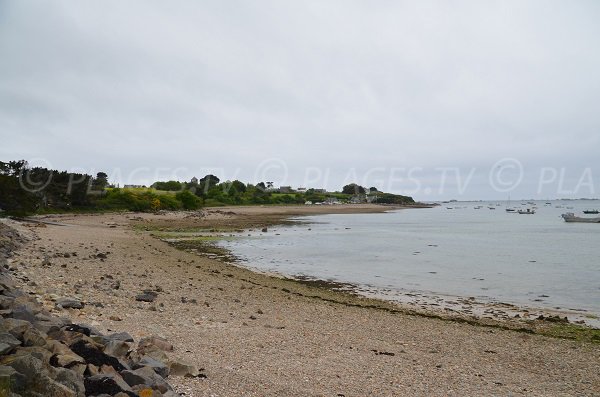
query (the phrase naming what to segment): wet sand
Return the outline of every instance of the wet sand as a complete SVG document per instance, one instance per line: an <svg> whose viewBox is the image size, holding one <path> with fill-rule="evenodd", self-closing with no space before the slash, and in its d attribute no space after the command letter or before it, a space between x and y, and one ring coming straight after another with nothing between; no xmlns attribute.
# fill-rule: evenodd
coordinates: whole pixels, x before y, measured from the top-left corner
<svg viewBox="0 0 600 397"><path fill-rule="evenodd" d="M529 396L600 395L600 344L555 338L502 328L521 328L507 321L486 326L410 313L389 303L331 291L321 287L258 274L193 252L182 251L152 236L162 229L175 230L203 229L219 231L253 228L276 224L289 216L337 211L380 211L389 209L376 206L349 206L345 208L308 206L304 207L236 207L215 209L202 213L71 215L50 216L44 219L66 226L9 222L31 238L11 260L24 287L52 310L105 331L127 331L137 338L152 334L163 336L175 345L175 356L203 368L207 379L173 378L171 382L187 396L387 396L410 395L437 396L524 395ZM63 296L77 297L87 303L83 310L54 310L53 299ZM154 303L137 302L134 297L146 288L158 291L158 297Z"/></svg>

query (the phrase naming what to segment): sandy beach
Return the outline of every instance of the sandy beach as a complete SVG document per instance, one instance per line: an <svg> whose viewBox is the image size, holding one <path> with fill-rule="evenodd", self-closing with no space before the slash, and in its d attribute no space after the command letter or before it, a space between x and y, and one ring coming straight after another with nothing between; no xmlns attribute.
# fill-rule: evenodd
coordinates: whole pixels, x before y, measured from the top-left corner
<svg viewBox="0 0 600 397"><path fill-rule="evenodd" d="M243 207L215 208L196 213L57 215L39 218L48 224L6 221L29 239L10 261L22 286L55 313L68 316L75 322L90 324L104 331L126 331L137 338L152 335L162 336L175 345L173 356L202 368L206 378L172 378L171 382L178 391L190 396L479 396L600 396L600 344L545 336L519 330L519 325L481 325L411 314L388 303L336 292L316 286L262 275L209 257L178 249L155 237L162 230L208 229L213 231L240 230L276 225L290 216L338 212L364 212L387 211L390 207L361 205L349 206ZM83 309L56 310L52 301L60 296L80 298L86 304ZM137 302L135 296L145 290L154 290L158 295L155 302Z"/></svg>

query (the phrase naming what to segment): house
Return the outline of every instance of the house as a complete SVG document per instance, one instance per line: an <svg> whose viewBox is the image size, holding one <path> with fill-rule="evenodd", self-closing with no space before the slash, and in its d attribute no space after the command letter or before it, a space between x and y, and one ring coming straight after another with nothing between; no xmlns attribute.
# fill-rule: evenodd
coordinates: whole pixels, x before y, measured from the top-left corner
<svg viewBox="0 0 600 397"><path fill-rule="evenodd" d="M279 188L279 192L282 193L292 193L293 191L291 187L292 186L282 186Z"/></svg>
<svg viewBox="0 0 600 397"><path fill-rule="evenodd" d="M144 185L126 184L124 186L125 189L144 188L146 188L146 186Z"/></svg>

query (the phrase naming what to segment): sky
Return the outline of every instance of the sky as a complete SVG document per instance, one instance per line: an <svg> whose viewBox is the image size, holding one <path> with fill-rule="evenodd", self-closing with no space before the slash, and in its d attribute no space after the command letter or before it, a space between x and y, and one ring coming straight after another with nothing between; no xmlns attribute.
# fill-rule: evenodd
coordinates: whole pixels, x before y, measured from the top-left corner
<svg viewBox="0 0 600 397"><path fill-rule="evenodd" d="M339 190L350 182L412 196L418 200L600 197L600 2L594 1L232 1L0 1L0 161L27 159L31 165L89 173L105 172L118 184L150 184L157 180L186 180L211 173L224 180L271 181L275 184Z"/></svg>

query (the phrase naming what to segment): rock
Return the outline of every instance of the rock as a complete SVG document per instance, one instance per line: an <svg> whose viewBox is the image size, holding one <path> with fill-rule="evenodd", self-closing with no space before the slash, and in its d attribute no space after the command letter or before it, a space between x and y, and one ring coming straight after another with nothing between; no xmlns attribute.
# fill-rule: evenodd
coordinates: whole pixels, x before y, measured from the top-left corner
<svg viewBox="0 0 600 397"><path fill-rule="evenodd" d="M86 396L94 396L102 394L114 395L123 392L130 396L135 397L136 395L131 389L129 385L125 382L121 376L117 374L100 374L88 377L86 377L84 383Z"/></svg>
<svg viewBox="0 0 600 397"><path fill-rule="evenodd" d="M105 337L111 340L115 340L129 342L134 342L133 338L129 333L125 332L120 332L122 333L117 333L111 334Z"/></svg>
<svg viewBox="0 0 600 397"><path fill-rule="evenodd" d="M164 378L157 374L152 368L146 367L142 367L130 372L136 375L143 377L145 381L144 385L151 388L159 390L162 394L172 390L168 383L166 382ZM137 385L131 387L136 390Z"/></svg>
<svg viewBox="0 0 600 397"><path fill-rule="evenodd" d="M162 377L165 378L169 375L169 367L163 363L156 360L148 356L143 356L141 360L136 364L135 364L133 368L136 369L143 367L149 367L155 372Z"/></svg>
<svg viewBox="0 0 600 397"><path fill-rule="evenodd" d="M64 297L56 300L56 307L60 309L61 308L68 308L81 309L85 306L84 305L80 300L73 298Z"/></svg>
<svg viewBox="0 0 600 397"><path fill-rule="evenodd" d="M261 232L265 233L268 232L268 228L266 227L265 227L261 229Z"/></svg>
<svg viewBox="0 0 600 397"><path fill-rule="evenodd" d="M72 351L83 358L88 364L93 364L99 367L103 365L108 365L112 367L117 371L121 371L127 368L116 358L105 354L97 344L84 340L79 340L70 346Z"/></svg>
<svg viewBox="0 0 600 397"><path fill-rule="evenodd" d="M19 320L11 318L5 318L0 324L0 329L1 329L11 334L17 338L21 339L25 331L31 328L31 323L24 320Z"/></svg>
<svg viewBox="0 0 600 397"><path fill-rule="evenodd" d="M11 334L7 332L1 332L0 335L0 354L6 354L13 350L16 347L21 345L21 341L20 341Z"/></svg>
<svg viewBox="0 0 600 397"><path fill-rule="evenodd" d="M70 354L56 354L52 356L49 362L52 366L57 367L63 367L70 368L78 364L86 364L84 359L76 354L72 353Z"/></svg>
<svg viewBox="0 0 600 397"><path fill-rule="evenodd" d="M127 352L130 350L131 346L129 343L123 341L117 340L111 340L105 344L104 353L116 357L122 357L126 356Z"/></svg>
<svg viewBox="0 0 600 397"><path fill-rule="evenodd" d="M55 381L63 385L69 389L75 391L76 396L85 396L85 389L84 382L83 371L79 372L67 369L62 368L58 368L53 372L55 372L53 377Z"/></svg>
<svg viewBox="0 0 600 397"><path fill-rule="evenodd" d="M150 290L146 290L142 293L135 296L136 301L150 302L154 302L158 295L156 292Z"/></svg>
<svg viewBox="0 0 600 397"><path fill-rule="evenodd" d="M157 336L150 336L140 340L138 346L139 349L144 349L149 347L154 346L164 351L174 351L173 345L164 338Z"/></svg>
<svg viewBox="0 0 600 397"><path fill-rule="evenodd" d="M195 377L199 375L198 369L193 365L182 362L176 361L170 361L169 364L170 372L168 373L172 376Z"/></svg>
<svg viewBox="0 0 600 397"><path fill-rule="evenodd" d="M110 320L115 321L122 321L122 318L118 316L112 315L109 318Z"/></svg>
<svg viewBox="0 0 600 397"><path fill-rule="evenodd" d="M17 393L24 391L26 386L27 381L26 377L22 374L18 372L13 368L8 366L0 366L0 393L10 391Z"/></svg>
<svg viewBox="0 0 600 397"><path fill-rule="evenodd" d="M41 332L34 328L25 331L23 335L23 342L24 346L45 346L46 344L47 335L45 333Z"/></svg>

